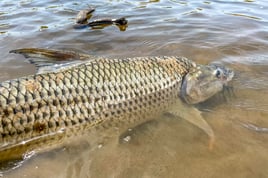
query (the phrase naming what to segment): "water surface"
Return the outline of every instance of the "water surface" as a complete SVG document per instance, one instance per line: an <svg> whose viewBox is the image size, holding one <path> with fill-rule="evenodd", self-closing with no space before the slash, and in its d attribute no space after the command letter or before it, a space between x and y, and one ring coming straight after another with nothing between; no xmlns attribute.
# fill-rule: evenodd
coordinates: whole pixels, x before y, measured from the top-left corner
<svg viewBox="0 0 268 178"><path fill-rule="evenodd" d="M236 73L233 83L234 89L234 94L224 99L220 95L197 107L203 111L203 116L214 130L216 137L216 142L212 151L208 150L207 137L203 132L185 121L166 116L159 118L126 132L119 138L115 136L104 139L90 137L90 141L84 138L78 143L70 143L66 147L37 155L26 161L19 167L2 174L6 177L124 177L202 177L207 178L224 177L267 177L268 173L268 57L268 17L267 13L268 5L265 0L200 0L186 1L182 0L136 1L118 0L90 1L21 0L14 1L0 0L0 81L6 80L35 73L35 68L19 55L9 54L10 50L18 48L37 47L46 48L69 49L91 54L113 57L127 57L161 55L175 55L184 56L199 63L206 64L212 62L222 63L234 69ZM79 10L87 8L89 5L96 8L92 20L105 17L112 18L126 17L129 22L127 31L120 31L116 26L110 26L101 30L82 29L78 30L73 28L75 17Z"/></svg>

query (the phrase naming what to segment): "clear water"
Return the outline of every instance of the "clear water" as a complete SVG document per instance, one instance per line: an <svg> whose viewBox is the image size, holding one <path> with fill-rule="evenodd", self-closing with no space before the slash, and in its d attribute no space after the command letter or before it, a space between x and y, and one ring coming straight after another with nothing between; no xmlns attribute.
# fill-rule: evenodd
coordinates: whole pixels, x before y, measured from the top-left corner
<svg viewBox="0 0 268 178"><path fill-rule="evenodd" d="M2 174L6 177L123 177L201 177L207 178L224 177L256 177L260 178L268 176L268 43L268 3L264 0L194 0L190 1L182 0L155 0L149 1L141 0L137 1L117 0L90 1L20 0L15 1L0 0L0 81L35 73L35 68L21 56L8 53L11 49L32 47L66 49L70 49L95 55L125 57L160 55L181 55L203 64L214 62L222 63L234 69L236 73L233 83L234 89L234 94L225 100L219 97L198 107L202 110L204 117L214 130L216 137L216 142L213 150L209 151L207 145L207 136L197 128L184 121L168 117L159 118L127 132L123 138L113 137L103 140L91 137L90 140L98 140L93 144L88 144L87 136L77 143L70 142L66 147L37 155L26 161L19 167ZM89 5L97 8L91 20L106 17L111 18L126 17L129 22L127 31L120 31L116 26L110 26L101 30L84 29L80 30L73 29L75 18L79 10L87 8Z"/></svg>

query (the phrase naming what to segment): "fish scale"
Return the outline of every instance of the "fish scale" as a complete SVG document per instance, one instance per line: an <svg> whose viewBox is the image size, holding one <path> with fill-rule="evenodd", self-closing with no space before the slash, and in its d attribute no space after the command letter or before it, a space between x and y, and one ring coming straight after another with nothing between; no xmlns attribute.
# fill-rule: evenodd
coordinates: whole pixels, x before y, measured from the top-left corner
<svg viewBox="0 0 268 178"><path fill-rule="evenodd" d="M0 83L0 143L7 146L0 149L7 149L9 145L16 144L38 137L57 132L64 129L66 132L73 127L90 128L104 121L119 122L135 122L146 118L149 113L158 113L178 98L182 77L196 64L191 61L181 57L146 57L144 58L122 59L99 59L90 61L71 68L64 69L60 71L34 75Z"/></svg>

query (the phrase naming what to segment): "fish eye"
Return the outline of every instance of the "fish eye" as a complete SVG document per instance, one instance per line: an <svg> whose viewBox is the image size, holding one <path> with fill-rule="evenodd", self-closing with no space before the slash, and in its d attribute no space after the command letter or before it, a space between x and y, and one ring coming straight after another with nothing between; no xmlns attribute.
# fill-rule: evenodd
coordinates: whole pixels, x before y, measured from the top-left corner
<svg viewBox="0 0 268 178"><path fill-rule="evenodd" d="M218 78L220 78L221 74L221 70L217 69L216 72L215 76Z"/></svg>

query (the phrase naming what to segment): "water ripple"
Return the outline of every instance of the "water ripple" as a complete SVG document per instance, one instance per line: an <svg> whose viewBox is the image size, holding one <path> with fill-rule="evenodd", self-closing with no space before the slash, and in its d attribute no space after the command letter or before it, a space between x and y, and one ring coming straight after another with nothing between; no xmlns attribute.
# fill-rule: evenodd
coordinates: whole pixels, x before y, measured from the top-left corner
<svg viewBox="0 0 268 178"><path fill-rule="evenodd" d="M242 126L250 130L263 133L268 133L268 128L264 127L260 127L256 125L249 123L241 123Z"/></svg>
<svg viewBox="0 0 268 178"><path fill-rule="evenodd" d="M244 14L236 13L225 13L225 14L234 16L247 18L255 20L262 20L262 18L257 17Z"/></svg>

